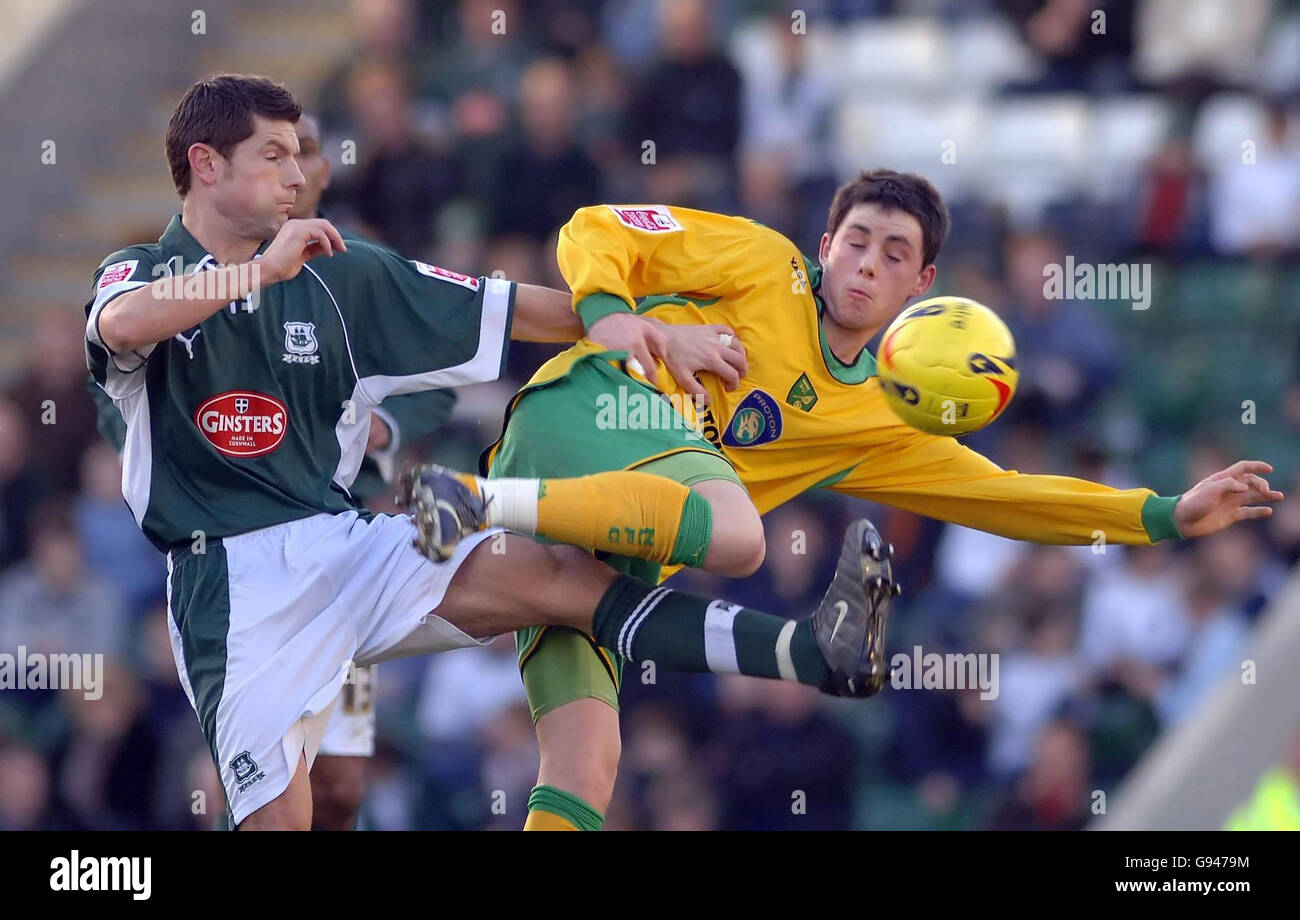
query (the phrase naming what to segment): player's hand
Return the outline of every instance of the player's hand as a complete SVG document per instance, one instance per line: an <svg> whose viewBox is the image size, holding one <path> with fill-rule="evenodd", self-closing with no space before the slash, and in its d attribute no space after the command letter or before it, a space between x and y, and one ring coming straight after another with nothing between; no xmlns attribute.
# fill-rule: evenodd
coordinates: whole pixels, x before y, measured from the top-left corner
<svg viewBox="0 0 1300 920"><path fill-rule="evenodd" d="M668 340L667 352L663 357L664 363L682 390L708 400L708 390L694 377L698 373L712 373L718 376L727 390L734 390L748 371L746 352L734 330L724 325L665 324L662 328Z"/></svg>
<svg viewBox="0 0 1300 920"><path fill-rule="evenodd" d="M305 262L320 255L332 256L336 252L346 252L346 245L338 231L329 221L319 218L307 219L289 219L281 228L258 262L266 284L291 280L299 274Z"/></svg>
<svg viewBox="0 0 1300 920"><path fill-rule="evenodd" d="M667 347L667 338L664 333L664 325L630 313L612 313L596 321L587 331L587 339L610 350L624 351L628 353L628 364L652 384L658 386L656 358L664 355Z"/></svg>
<svg viewBox="0 0 1300 920"><path fill-rule="evenodd" d="M1267 462L1241 460L1224 470L1206 477L1182 495L1174 509L1174 521L1183 537L1191 538L1213 534L1239 521L1268 517L1274 509L1259 502L1280 502L1284 496L1282 492L1271 489L1268 483L1260 474L1273 472L1273 468Z"/></svg>
<svg viewBox="0 0 1300 920"><path fill-rule="evenodd" d="M379 416L372 413L370 423L366 449L366 454L385 449L392 443L392 434L388 426Z"/></svg>

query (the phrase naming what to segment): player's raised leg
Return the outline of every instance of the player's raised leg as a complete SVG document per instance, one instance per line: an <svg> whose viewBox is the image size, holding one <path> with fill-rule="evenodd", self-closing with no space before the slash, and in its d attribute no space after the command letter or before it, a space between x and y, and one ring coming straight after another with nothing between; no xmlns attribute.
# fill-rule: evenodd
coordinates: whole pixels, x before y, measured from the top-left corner
<svg viewBox="0 0 1300 920"><path fill-rule="evenodd" d="M525 631L521 645L521 669L538 735L541 760L538 783L531 797L525 830L599 829L613 792L621 750L618 714L618 697L622 660L598 647L593 640L573 630L553 629ZM876 608L877 620L868 623L867 634L846 632L849 615L840 620L838 602L829 594L819 611L830 611L836 615L815 617L826 641L864 643L875 660L871 679L882 683L887 672L884 660L884 637L888 592ZM882 544L874 530L863 522L856 542L852 530L844 545L837 579L862 564L864 583L873 584L876 577L892 584L888 547ZM635 560L611 560L610 564L635 571ZM785 627L793 639L792 622Z"/></svg>
<svg viewBox="0 0 1300 920"><path fill-rule="evenodd" d="M549 639L550 651L571 646L576 666L590 665L603 645L634 661L651 660L670 670L736 673L798 681L835 695L868 696L880 690L887 678L883 636L891 597L896 593L886 547L868 521L857 521L847 532L834 580L810 620L794 621L732 604L649 585L619 574L572 547L545 547L515 536L501 556L477 550L463 566L438 613L475 636L476 630L499 629L513 617L572 627ZM527 829L599 829L611 794L620 752L614 676L609 674L609 696L567 700L537 721L543 756L538 785L530 797ZM599 593L593 613L579 612ZM530 699L547 691L530 684Z"/></svg>
<svg viewBox="0 0 1300 920"><path fill-rule="evenodd" d="M485 637L534 625L557 625L579 630L631 661L653 660L665 670L740 674L801 682L840 696L870 696L881 689L887 676L882 639L890 601L895 592L887 549L870 521L858 520L847 531L835 576L813 617L797 621L728 602L644 583L616 572L575 547L545 546L515 535L500 535L505 548L486 552L481 541L460 564L435 615L473 637Z"/></svg>
<svg viewBox="0 0 1300 920"><path fill-rule="evenodd" d="M418 548L433 560L447 559L462 538L493 525L590 550L640 558L661 564L697 567L732 577L751 575L761 565L766 551L761 520L746 491L737 483L716 479L693 489L665 477L637 471L615 471L570 478L515 478L485 479L431 464L408 469L399 487L398 502L410 505L419 531Z"/></svg>

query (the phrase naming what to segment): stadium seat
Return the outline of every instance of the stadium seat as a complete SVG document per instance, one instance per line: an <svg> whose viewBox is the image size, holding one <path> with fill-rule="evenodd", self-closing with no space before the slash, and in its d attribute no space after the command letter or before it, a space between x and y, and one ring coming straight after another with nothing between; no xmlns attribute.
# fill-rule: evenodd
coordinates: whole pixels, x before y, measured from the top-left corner
<svg viewBox="0 0 1300 920"><path fill-rule="evenodd" d="M1116 196L1155 152L1166 137L1172 117L1169 106L1156 95L1138 96L1119 96L1099 102L1094 107L1090 138L1092 142L1090 170L1095 191L1106 197Z"/></svg>
<svg viewBox="0 0 1300 920"><path fill-rule="evenodd" d="M1085 187L1089 135L1091 130L1090 109L1082 97L1070 94L1022 97L1000 101L990 106L983 126L986 139L986 159L981 165L996 193L1005 195L1014 219L1034 219L1047 202Z"/></svg>
<svg viewBox="0 0 1300 920"><path fill-rule="evenodd" d="M963 176L979 166L983 158L982 137L985 121L984 106L973 97L955 97L934 104L921 97L906 96L871 100L849 99L838 108L837 155L844 175L871 165L885 165L902 170L918 171L928 176L946 194L955 192ZM955 162L946 166L941 158L948 140L954 143Z"/></svg>
<svg viewBox="0 0 1300 920"><path fill-rule="evenodd" d="M1067 174L1076 170L1087 161L1092 126L1090 108L1081 96L1070 94L1058 94L1049 96L1018 97L1001 101L992 106L984 125L989 141L989 155L1006 164L1056 164Z"/></svg>
<svg viewBox="0 0 1300 920"><path fill-rule="evenodd" d="M946 35L938 23L930 19L901 18L892 20L870 19L845 29L836 60L842 63L837 75L846 94L859 94L867 86L874 93L904 90L931 91L945 89L949 76Z"/></svg>
<svg viewBox="0 0 1300 920"><path fill-rule="evenodd" d="M949 78L953 85L964 90L989 91L1004 83L1033 80L1041 70L1041 65L1021 40L1011 23L999 17L983 17L954 24L949 31Z"/></svg>
<svg viewBox="0 0 1300 920"><path fill-rule="evenodd" d="M1226 159L1240 161L1243 141L1262 138L1264 129L1264 112L1258 101L1248 95L1221 93L1207 100L1200 112L1193 130L1193 147L1200 161L1206 165L1214 165Z"/></svg>

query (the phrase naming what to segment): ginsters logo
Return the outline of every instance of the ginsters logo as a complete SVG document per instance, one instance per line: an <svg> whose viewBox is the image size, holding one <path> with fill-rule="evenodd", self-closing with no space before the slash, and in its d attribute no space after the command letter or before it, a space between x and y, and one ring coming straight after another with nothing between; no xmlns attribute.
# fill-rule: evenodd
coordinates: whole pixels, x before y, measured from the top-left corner
<svg viewBox="0 0 1300 920"><path fill-rule="evenodd" d="M274 397L251 391L230 391L212 397L202 403L194 413L194 422L207 440L223 455L236 458L250 458L264 455L275 450L282 441L288 426L288 411L286 406Z"/></svg>

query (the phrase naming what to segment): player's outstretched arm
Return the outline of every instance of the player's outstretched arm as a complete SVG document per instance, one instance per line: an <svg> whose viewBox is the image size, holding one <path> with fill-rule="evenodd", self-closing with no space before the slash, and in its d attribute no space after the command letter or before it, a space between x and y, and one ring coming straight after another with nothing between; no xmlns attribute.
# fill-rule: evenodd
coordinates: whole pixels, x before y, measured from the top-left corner
<svg viewBox="0 0 1300 920"><path fill-rule="evenodd" d="M571 342L583 337L583 322L571 309L571 295L554 289L532 285L517 284L514 320L511 331L511 339L538 342ZM591 340L611 350L625 351L642 367L654 368L654 358L665 356L667 339L660 331L662 324L638 317L628 312L601 323L599 333L594 326L590 333Z"/></svg>
<svg viewBox="0 0 1300 920"><path fill-rule="evenodd" d="M1259 474L1272 472L1273 468L1267 462L1242 460L1229 467L1204 478L1181 496L1174 509L1174 520L1181 535L1188 538L1209 535L1224 529L1239 521L1269 517L1273 509L1267 504L1281 501L1284 497L1282 492L1271 488L1268 482Z"/></svg>
<svg viewBox="0 0 1300 920"><path fill-rule="evenodd" d="M1283 496L1257 474L1272 470L1262 461L1242 461L1206 479L1181 496L1160 496L1146 488L1122 490L1086 480L1066 476L1026 474L1004 469L953 439L903 429L867 462L858 464L831 489L957 524L1016 539L1055 544L1113 543L1143 546L1174 537L1188 538L1213 533L1239 520L1268 516L1272 509L1255 503L1280 501Z"/></svg>
<svg viewBox="0 0 1300 920"><path fill-rule="evenodd" d="M608 349L628 352L629 357L652 384L656 384L656 361L662 360L684 390L706 396L707 392L694 379L694 373L708 372L720 375L730 390L747 370L744 350L731 328L715 325L673 327L657 320L628 313L605 316L587 332L591 341ZM572 310L570 294L537 285L519 284L516 291L515 311L511 339L538 342L571 342L583 336L582 322Z"/></svg>
<svg viewBox="0 0 1300 920"><path fill-rule="evenodd" d="M318 255L346 251L346 245L336 229L324 219L287 220L260 259L250 263L226 265L215 272L227 274L225 279L214 278L211 285L203 285L204 290L218 290L223 296L216 298L187 295L184 284L177 284L175 278L163 278L119 296L105 304L98 318L99 336L105 346L115 354L122 354L155 345L199 324L234 300L246 297L253 291L296 276L306 261Z"/></svg>
<svg viewBox="0 0 1300 920"><path fill-rule="evenodd" d="M581 321L572 311L570 294L542 286L519 283L516 288L514 317L510 338L521 341L557 343L572 342L582 337L583 329Z"/></svg>

